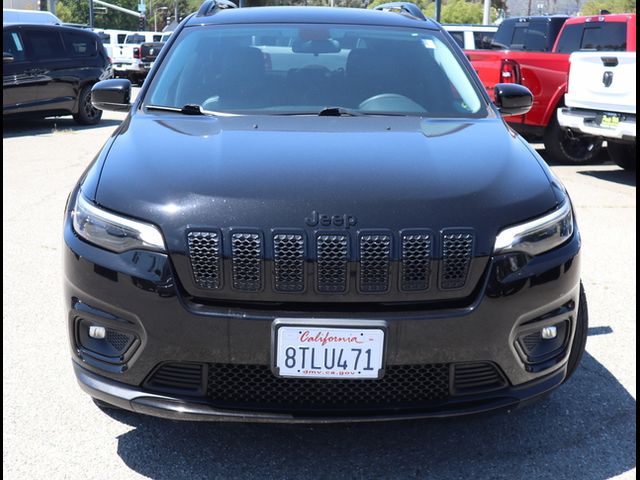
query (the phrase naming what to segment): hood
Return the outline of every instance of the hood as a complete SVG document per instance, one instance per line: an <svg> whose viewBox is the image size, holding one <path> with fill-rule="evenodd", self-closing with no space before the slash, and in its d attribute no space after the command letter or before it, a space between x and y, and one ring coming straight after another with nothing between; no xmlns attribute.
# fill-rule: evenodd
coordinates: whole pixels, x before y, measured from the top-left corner
<svg viewBox="0 0 640 480"><path fill-rule="evenodd" d="M397 231L413 228L428 228L434 231L454 227L474 228L477 233L476 255L490 255L496 234L502 227L537 216L553 208L557 202L545 171L523 142L499 119L445 120L404 117L315 117L287 116L237 117L193 117L163 112L150 114L137 112L122 126L108 154L96 192L96 202L108 209L160 225L170 250L185 251L185 229L201 227L248 227L267 230L274 228L383 228Z"/></svg>

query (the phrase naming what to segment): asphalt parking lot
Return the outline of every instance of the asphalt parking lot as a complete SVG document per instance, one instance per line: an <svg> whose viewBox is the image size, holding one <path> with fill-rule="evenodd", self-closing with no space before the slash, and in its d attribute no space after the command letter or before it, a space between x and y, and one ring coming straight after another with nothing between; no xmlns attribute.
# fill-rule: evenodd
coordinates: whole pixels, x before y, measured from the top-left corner
<svg viewBox="0 0 640 480"><path fill-rule="evenodd" d="M583 277L588 297L591 323L586 355L574 378L548 398L519 411L451 420L322 426L178 423L121 412L103 413L77 386L71 367L61 289L61 223L65 198L75 182L124 115L107 113L99 127L78 128L70 118L3 124L3 473L7 479L61 478L124 479L147 477L160 479L239 478L555 478L601 479L615 477L636 478L636 176L610 163L581 167L553 166L554 170L572 194L584 240Z"/></svg>

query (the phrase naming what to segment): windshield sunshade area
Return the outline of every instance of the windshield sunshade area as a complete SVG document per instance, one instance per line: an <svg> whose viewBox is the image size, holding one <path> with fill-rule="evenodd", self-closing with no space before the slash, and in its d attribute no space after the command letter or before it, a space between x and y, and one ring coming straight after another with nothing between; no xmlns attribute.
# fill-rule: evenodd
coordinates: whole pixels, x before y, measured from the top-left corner
<svg viewBox="0 0 640 480"><path fill-rule="evenodd" d="M200 107L203 111L248 114L326 115L328 107L333 111L368 114L461 117L486 116L486 108L467 73L438 32L425 30L401 29L386 27L321 25L316 24L282 25L245 25L187 27L153 79L145 105L182 109L187 105Z"/></svg>

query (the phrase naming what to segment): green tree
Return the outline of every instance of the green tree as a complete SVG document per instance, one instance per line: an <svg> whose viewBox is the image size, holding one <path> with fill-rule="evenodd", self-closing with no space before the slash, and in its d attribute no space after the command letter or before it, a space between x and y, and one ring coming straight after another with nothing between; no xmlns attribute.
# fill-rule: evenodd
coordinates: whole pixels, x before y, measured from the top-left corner
<svg viewBox="0 0 640 480"><path fill-rule="evenodd" d="M106 13L94 13L94 26L97 28L131 30L139 30L139 19L134 16L108 8ZM89 7L88 0L60 0L57 4L57 15L63 22L85 24L89 24ZM167 20L171 20L174 15L175 5L175 0L146 1L147 10L146 14L147 30L152 30L154 25L153 18L155 12L159 31L165 26ZM198 0L178 0L178 15L180 20L197 9L202 2ZM110 3L136 12L139 0L104 0Z"/></svg>
<svg viewBox="0 0 640 480"><path fill-rule="evenodd" d="M440 22L445 23L454 23L458 24L481 23L483 16L483 4L480 2L474 2L463 0L453 0L446 2L442 2ZM415 2L427 17L435 18L435 2L427 0L419 0ZM373 8L383 3L387 3L392 0L375 0L368 5L368 8ZM497 11L495 7L491 7L491 21L495 20L497 16Z"/></svg>
<svg viewBox="0 0 640 480"><path fill-rule="evenodd" d="M580 12L583 15L598 15L602 10L606 10L612 13L636 13L636 0L590 0L584 4Z"/></svg>

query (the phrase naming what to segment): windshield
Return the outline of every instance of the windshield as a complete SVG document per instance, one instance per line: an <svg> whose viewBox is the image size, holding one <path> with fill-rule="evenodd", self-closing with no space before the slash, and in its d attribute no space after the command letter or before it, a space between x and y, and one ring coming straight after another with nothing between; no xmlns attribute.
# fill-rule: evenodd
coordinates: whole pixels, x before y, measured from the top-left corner
<svg viewBox="0 0 640 480"><path fill-rule="evenodd" d="M129 34L131 35L127 35L125 40L125 44L137 44L144 43L145 39L144 35L138 34Z"/></svg>
<svg viewBox="0 0 640 480"><path fill-rule="evenodd" d="M468 74L437 31L432 31L363 26L306 24L296 25L272 25L239 25L189 28L183 31L154 78L144 105L181 108L187 105L200 106L203 110L236 113L287 114L317 114L327 107L338 107L361 113L399 114L429 116L486 116L486 109Z"/></svg>

